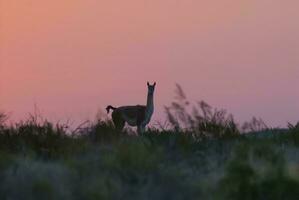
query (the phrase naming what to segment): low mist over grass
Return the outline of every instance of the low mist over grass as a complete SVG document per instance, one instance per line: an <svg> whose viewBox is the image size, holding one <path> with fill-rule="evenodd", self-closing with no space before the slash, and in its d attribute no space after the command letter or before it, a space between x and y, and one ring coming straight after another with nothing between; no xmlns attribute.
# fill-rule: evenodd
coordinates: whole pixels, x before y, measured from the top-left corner
<svg viewBox="0 0 299 200"><path fill-rule="evenodd" d="M71 130L65 125L52 123L32 115L28 120L11 125L5 123L7 118L5 114L0 114L0 199L6 200L33 199L76 199L80 200L111 199L229 199L298 199L299 193L299 123L295 125L289 124L289 129L272 129L266 126L263 121L255 118L251 121L242 125L238 125L230 114L223 110L215 109L203 101L199 102L194 105L189 102L179 85L175 102L165 108L168 119L168 123L159 127L152 127L142 135L138 136L130 131L119 132L114 129L113 123L109 120L98 120L93 123L83 124L75 130Z"/></svg>

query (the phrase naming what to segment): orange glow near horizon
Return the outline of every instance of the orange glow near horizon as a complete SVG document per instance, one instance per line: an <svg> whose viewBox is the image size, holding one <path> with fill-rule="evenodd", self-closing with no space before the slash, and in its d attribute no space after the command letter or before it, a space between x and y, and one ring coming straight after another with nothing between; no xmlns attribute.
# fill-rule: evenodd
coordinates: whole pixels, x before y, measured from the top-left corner
<svg viewBox="0 0 299 200"><path fill-rule="evenodd" d="M240 121L248 120L253 116L261 117L271 126L284 126L288 122L299 122L299 92L296 88L299 84L299 14L297 10L299 1L293 0L222 0L201 1L197 0L165 0L161 1L135 0L122 1L118 0L55 0L49 1L27 0L1 0L0 7L0 109L11 113L13 119L22 119L37 105L45 115L54 120L66 119L83 120L94 117L98 109L103 109L108 103L116 106L146 103L146 81L157 81L157 90L155 96L155 111L154 120L163 120L163 106L170 103L174 95L174 83L180 83L191 100L205 100L213 106L224 108L235 115L236 119Z"/></svg>

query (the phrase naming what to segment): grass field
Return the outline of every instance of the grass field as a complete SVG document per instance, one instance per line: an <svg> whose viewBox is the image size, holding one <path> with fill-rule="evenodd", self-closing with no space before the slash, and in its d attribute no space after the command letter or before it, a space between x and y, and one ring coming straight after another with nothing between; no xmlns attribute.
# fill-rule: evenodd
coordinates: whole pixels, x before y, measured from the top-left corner
<svg viewBox="0 0 299 200"><path fill-rule="evenodd" d="M7 199L168 199L297 199L299 195L299 126L291 127L287 130L268 130L262 133L217 135L208 137L200 134L196 135L191 132L176 130L150 130L141 136L132 135L116 132L110 122L100 122L82 132L72 135L67 133L63 127L46 122L39 124L33 121L28 121L11 127L2 126L0 132L0 199Z"/></svg>
<svg viewBox="0 0 299 200"><path fill-rule="evenodd" d="M233 117L222 110L213 109L204 102L200 102L194 107L189 104L182 93L173 104L165 108L168 118L168 125L150 129L140 137L129 132L115 132L112 122L108 120L99 120L71 132L65 125L51 123L46 120L39 120L35 115L25 121L10 125L5 124L5 114L0 115L0 199L6 200L63 199L93 200L102 199L172 199L230 199L267 199L271 200L280 199L299 199L299 125L290 125L285 129L272 129L268 127L260 120L254 119L250 122L240 126L235 123Z"/></svg>

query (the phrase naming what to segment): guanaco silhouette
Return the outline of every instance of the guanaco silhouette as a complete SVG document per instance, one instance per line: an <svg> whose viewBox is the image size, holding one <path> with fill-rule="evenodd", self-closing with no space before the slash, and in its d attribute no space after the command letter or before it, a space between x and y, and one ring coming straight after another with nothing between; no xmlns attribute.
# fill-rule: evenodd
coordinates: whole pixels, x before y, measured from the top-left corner
<svg viewBox="0 0 299 200"><path fill-rule="evenodd" d="M120 131L124 129L125 123L126 123L131 126L137 126L137 133L140 134L144 133L146 125L150 122L152 116L154 111L154 92L156 84L156 82L152 85L150 85L148 81L147 83L148 91L147 97L147 101L146 105L124 106L119 107L117 108L110 105L108 105L106 109L108 114L111 108L113 110L112 114L112 118L115 128Z"/></svg>

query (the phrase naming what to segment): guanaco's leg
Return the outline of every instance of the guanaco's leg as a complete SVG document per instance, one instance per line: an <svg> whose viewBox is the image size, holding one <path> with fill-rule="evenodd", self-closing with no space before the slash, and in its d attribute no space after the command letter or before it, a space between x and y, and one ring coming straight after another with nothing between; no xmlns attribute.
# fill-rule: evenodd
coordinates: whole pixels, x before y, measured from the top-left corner
<svg viewBox="0 0 299 200"><path fill-rule="evenodd" d="M144 133L145 131L145 126L141 125L140 124L137 128L137 133L140 135Z"/></svg>

